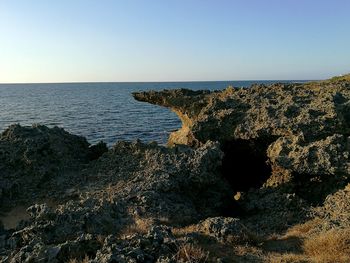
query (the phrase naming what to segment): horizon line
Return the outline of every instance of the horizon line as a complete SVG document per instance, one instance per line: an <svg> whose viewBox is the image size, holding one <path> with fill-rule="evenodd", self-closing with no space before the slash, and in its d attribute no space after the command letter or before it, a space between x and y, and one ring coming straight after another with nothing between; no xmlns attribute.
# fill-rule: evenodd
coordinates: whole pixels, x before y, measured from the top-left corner
<svg viewBox="0 0 350 263"><path fill-rule="evenodd" d="M52 82L0 82L0 85L22 84L79 84L98 83L175 83L196 82L220 82L241 81L292 81L311 81L324 80L322 79L244 79L240 80L187 80L165 81L74 81Z"/></svg>

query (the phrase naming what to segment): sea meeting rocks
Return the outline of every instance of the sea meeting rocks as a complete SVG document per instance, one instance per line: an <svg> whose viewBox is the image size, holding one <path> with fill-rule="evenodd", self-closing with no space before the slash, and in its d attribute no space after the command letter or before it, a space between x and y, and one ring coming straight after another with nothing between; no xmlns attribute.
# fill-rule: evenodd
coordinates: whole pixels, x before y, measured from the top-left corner
<svg viewBox="0 0 350 263"><path fill-rule="evenodd" d="M158 92L151 91L134 93L135 99L171 108L182 121L183 127L170 135L168 148L154 143L118 142L108 150L103 142L92 146L84 138L70 134L62 129L36 125L29 128L14 124L0 134L0 262L254 262L333 262L328 260L318 261L304 249L303 243L332 229L349 229L350 117L350 75L319 82L263 85L254 85L249 88L230 88L220 91L165 90ZM350 262L349 256L338 262Z"/></svg>

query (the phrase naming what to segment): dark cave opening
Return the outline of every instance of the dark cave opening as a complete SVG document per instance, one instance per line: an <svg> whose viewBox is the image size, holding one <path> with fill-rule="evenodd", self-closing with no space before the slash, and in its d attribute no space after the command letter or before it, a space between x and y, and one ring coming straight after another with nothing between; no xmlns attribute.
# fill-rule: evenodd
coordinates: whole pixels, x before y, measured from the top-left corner
<svg viewBox="0 0 350 263"><path fill-rule="evenodd" d="M222 163L221 172L223 176L228 182L234 192L243 192L248 190L251 188L258 188L262 186L271 175L271 168L267 161L268 159L266 151L268 146L273 140L260 139L248 140L239 139L222 143L222 150L224 153L224 157Z"/></svg>

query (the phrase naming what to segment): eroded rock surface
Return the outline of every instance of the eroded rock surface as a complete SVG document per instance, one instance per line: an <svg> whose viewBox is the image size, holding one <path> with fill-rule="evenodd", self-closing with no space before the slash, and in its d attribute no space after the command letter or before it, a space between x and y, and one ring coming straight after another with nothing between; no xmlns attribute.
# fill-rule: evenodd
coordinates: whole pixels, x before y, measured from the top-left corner
<svg viewBox="0 0 350 263"><path fill-rule="evenodd" d="M302 195L309 195L309 201L316 203L322 201L326 195L344 186L348 180L350 171L349 167L350 87L350 77L348 75L324 81L301 84L290 84L254 85L248 88L236 88L230 87L222 91L206 91L170 90L133 93L135 99L167 107L176 112L182 121L182 128L171 135L169 139L169 145L185 144L195 146L200 145L208 140L219 141L224 152L223 167L223 173L232 186L233 190L240 191L246 191L251 187L284 187L284 191L292 194L296 191L307 192L318 187L323 189L311 199L311 192Z"/></svg>
<svg viewBox="0 0 350 263"><path fill-rule="evenodd" d="M202 143L208 140L216 140L222 142L242 139L246 140L261 137L285 136L302 134L309 141L335 134L348 134L350 125L349 110L350 100L350 82L346 78L342 80L328 81L317 83L295 84L254 85L249 88L228 88L222 91L211 92L207 91L171 90L134 93L135 99L167 107L177 113L182 121L183 125L182 129L170 136L169 144L191 144Z"/></svg>
<svg viewBox="0 0 350 263"><path fill-rule="evenodd" d="M50 194L53 202L45 203L46 199L41 200L36 198L27 201L28 207L31 202L43 201L41 204L34 204L27 209L30 219L20 222L16 230L6 230L2 247L9 254L3 261L16 262L28 261L40 258L48 259L54 262L60 262L75 258L96 257L97 262L101 261L110 262L100 250L105 251L101 242L110 235L118 235L136 221L145 220L151 225L166 224L177 226L196 222L209 216L221 215L230 203L230 187L221 176L220 170L222 155L219 144L210 141L195 149L185 146L170 148L161 147L156 144L144 144L140 142L119 142L96 160L88 162L90 149L86 141L82 140L84 146L79 153L80 159L75 159L66 152L64 157L75 164L69 176L54 173L55 178L49 178L54 182L59 180L60 184L53 184L57 189L50 188ZM143 255L129 256L136 249L128 242L141 242L139 237L138 241L124 240L120 237L113 240L118 240L126 246L121 252L119 246L109 257L127 261L134 257L140 262L149 258L155 260L164 252L151 252L153 247L146 247ZM36 174L30 174L25 168L22 175L25 182L35 179ZM61 130L40 127L41 132L51 134ZM12 203L23 201L21 195L12 195ZM28 128L17 127L30 133L37 132L38 127ZM67 140L67 138L60 138L52 143L66 149L60 140ZM22 185L22 191L32 191L30 183ZM36 163L36 169L46 167L47 163ZM69 147L74 147L73 152L79 149L68 140ZM23 155L21 150L18 159ZM161 242L159 249L163 246Z"/></svg>
<svg viewBox="0 0 350 263"><path fill-rule="evenodd" d="M317 262L313 255L305 254L303 242L332 229L350 230L349 207L350 77L344 76L321 82L298 84L253 85L249 88L228 88L222 91L165 90L160 92L142 92L133 94L136 99L171 108L178 114L183 124L182 129L172 134L169 139L170 148L151 143L133 142L117 142L110 150L102 143L92 146L82 137L69 134L62 129L35 125L31 127L11 126L0 135L0 262L236 262ZM26 217L18 217L18 224L2 225L9 211L25 207ZM350 256L345 255L340 262L350 262Z"/></svg>
<svg viewBox="0 0 350 263"><path fill-rule="evenodd" d="M58 190L68 187L70 183L82 178L74 178L74 172L82 168L84 164L88 163L91 157L92 151L96 154L95 146L91 148L85 138L70 134L62 129L57 127L50 129L45 126L37 125L33 125L33 127L23 127L19 125L12 125L0 135L0 204L11 207L13 201L28 200L33 200L39 197L40 193L47 197ZM101 144L100 148L103 148L103 144Z"/></svg>
<svg viewBox="0 0 350 263"><path fill-rule="evenodd" d="M125 202L128 206L128 211L135 216L166 218L175 222L191 221L207 216L221 213L229 201L230 187L222 178L219 171L222 155L218 143L209 142L196 149L181 146L173 148L160 147L155 144L146 145L140 142L131 143L125 142L119 142L108 152L95 162L85 171L89 182L94 182L89 185L90 192L103 190L108 187L108 198L121 202Z"/></svg>
<svg viewBox="0 0 350 263"><path fill-rule="evenodd" d="M350 183L347 186L328 196L326 198L322 206L317 207L313 210L316 216L328 222L322 226L330 229L339 227L344 228L350 228Z"/></svg>

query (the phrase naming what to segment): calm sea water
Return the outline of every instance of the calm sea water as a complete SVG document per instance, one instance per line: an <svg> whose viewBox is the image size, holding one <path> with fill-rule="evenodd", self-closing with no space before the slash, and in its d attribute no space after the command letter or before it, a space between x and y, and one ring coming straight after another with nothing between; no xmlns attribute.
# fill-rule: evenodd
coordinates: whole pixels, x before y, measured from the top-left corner
<svg viewBox="0 0 350 263"><path fill-rule="evenodd" d="M254 83L271 83L277 81L221 81L219 82L190 82L146 83L75 83L53 84L0 84L0 131L6 129L10 124L17 123L24 125L30 125L34 123L44 124L50 127L59 126L74 134L81 135L87 138L90 143L95 143L103 139L109 146L120 140L131 140L140 139L144 141L156 141L161 144L165 144L170 132L181 127L181 123L174 113L165 108L136 101L132 97L131 92L140 91L170 89L180 88L218 90L223 89L230 85L238 87L246 87Z"/></svg>

